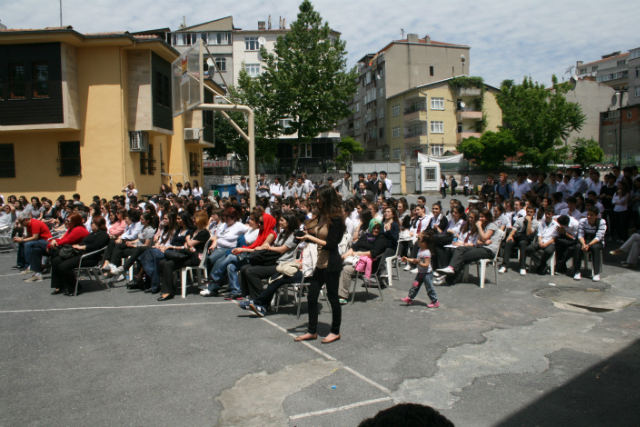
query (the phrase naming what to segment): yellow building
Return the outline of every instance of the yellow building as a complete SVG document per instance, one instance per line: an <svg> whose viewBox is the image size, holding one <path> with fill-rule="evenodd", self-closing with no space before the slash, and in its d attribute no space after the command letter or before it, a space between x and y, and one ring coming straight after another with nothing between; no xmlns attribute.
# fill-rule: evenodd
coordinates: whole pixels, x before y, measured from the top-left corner
<svg viewBox="0 0 640 427"><path fill-rule="evenodd" d="M0 193L5 195L46 196L55 200L61 193L69 198L77 192L85 202L95 195L108 198L119 193L129 181L133 182L141 195L157 193L161 184L198 180L202 184L202 147L213 144L213 122L211 112L193 111L177 117L172 117L170 65L180 54L159 37L121 33L81 34L68 27L39 30L0 30ZM223 90L214 83L207 82L219 94ZM184 132L193 127L201 132ZM185 134L195 135L186 141Z"/></svg>
<svg viewBox="0 0 640 427"><path fill-rule="evenodd" d="M497 131L502 122L502 112L495 99L498 89L485 84L482 107L480 111L478 101L483 91L478 88L457 88L450 85L452 78L415 87L387 99L386 126L389 131L389 143L392 159L398 159L403 155L412 155L416 151L435 156L442 156L445 152L455 150L461 140L473 136L481 136L478 125L486 115L486 130Z"/></svg>

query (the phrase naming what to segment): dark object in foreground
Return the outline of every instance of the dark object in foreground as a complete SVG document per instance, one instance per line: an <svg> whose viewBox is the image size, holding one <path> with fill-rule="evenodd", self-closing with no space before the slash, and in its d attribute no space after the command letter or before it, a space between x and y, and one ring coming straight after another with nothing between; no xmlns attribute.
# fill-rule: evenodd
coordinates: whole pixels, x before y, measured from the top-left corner
<svg viewBox="0 0 640 427"><path fill-rule="evenodd" d="M358 427L454 427L454 424L433 408L425 405L410 403L396 405L390 408L378 412L374 417L363 420Z"/></svg>

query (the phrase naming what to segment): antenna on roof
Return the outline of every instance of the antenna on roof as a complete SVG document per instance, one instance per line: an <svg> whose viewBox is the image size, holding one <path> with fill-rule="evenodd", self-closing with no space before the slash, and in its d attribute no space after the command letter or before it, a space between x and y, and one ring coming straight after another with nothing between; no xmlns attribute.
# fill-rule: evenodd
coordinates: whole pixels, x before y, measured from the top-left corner
<svg viewBox="0 0 640 427"><path fill-rule="evenodd" d="M404 29L401 29L401 40L404 39Z"/></svg>
<svg viewBox="0 0 640 427"><path fill-rule="evenodd" d="M271 15L269 15L268 22L268 29L271 30L272 28Z"/></svg>
<svg viewBox="0 0 640 427"><path fill-rule="evenodd" d="M279 20L279 29L282 29L282 18L280 15Z"/></svg>

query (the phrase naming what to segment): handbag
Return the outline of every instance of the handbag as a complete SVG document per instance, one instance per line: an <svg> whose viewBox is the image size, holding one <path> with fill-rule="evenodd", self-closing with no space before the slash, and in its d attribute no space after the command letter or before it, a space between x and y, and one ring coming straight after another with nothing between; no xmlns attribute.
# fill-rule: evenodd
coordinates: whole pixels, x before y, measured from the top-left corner
<svg viewBox="0 0 640 427"><path fill-rule="evenodd" d="M284 275L291 277L295 275L301 268L301 263L294 261L286 261L288 262L283 262L277 265L276 271Z"/></svg>
<svg viewBox="0 0 640 427"><path fill-rule="evenodd" d="M58 256L64 259L69 259L80 254L80 251L76 249L69 245L64 245L59 249Z"/></svg>
<svg viewBox="0 0 640 427"><path fill-rule="evenodd" d="M249 263L253 266L259 266L257 265L266 266L275 265L282 254L274 251L264 250L255 250L249 254L248 259Z"/></svg>
<svg viewBox="0 0 640 427"><path fill-rule="evenodd" d="M168 250L164 252L165 259L169 261L179 262L183 262L191 258L191 254L188 254L181 251L175 250Z"/></svg>

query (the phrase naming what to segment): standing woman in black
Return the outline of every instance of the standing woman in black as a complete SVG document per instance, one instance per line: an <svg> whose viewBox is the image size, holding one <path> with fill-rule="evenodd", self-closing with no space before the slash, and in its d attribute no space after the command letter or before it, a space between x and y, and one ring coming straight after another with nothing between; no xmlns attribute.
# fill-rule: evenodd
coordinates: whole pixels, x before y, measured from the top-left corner
<svg viewBox="0 0 640 427"><path fill-rule="evenodd" d="M346 228L342 214L342 203L335 190L330 186L323 186L317 192L317 215L307 222L308 233L298 239L318 244L318 259L309 285L308 300L309 327L307 333L295 338L295 341L317 340L318 306L318 299L321 287L326 284L327 296L332 308L332 318L331 333L321 343L330 343L340 339L341 309L338 293L340 276L343 266L342 258L338 249L338 244L341 240Z"/></svg>

